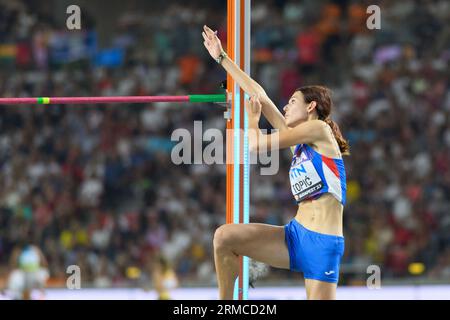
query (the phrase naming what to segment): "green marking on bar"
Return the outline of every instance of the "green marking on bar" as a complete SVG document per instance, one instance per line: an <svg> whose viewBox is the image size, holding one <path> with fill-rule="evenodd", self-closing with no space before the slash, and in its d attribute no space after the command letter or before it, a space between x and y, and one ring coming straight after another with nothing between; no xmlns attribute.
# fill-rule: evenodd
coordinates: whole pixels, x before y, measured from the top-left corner
<svg viewBox="0 0 450 320"><path fill-rule="evenodd" d="M49 104L50 102L50 98L46 97L38 97L37 99L37 103L40 104Z"/></svg>
<svg viewBox="0 0 450 320"><path fill-rule="evenodd" d="M194 102L192 103L199 102L226 102L226 95L224 94L216 94L214 95L189 95L189 102Z"/></svg>

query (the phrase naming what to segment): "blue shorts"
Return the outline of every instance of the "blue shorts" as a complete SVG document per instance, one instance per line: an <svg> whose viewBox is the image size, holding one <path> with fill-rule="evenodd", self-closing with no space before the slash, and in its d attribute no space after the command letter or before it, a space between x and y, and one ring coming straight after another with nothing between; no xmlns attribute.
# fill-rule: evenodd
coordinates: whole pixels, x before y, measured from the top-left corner
<svg viewBox="0 0 450 320"><path fill-rule="evenodd" d="M307 229L303 226L294 218L292 221L285 225L285 240L288 248L290 259L290 270L298 272L304 272L304 279L311 279L333 283L337 283L339 278L339 269L340 261L344 253L344 237L319 233Z"/></svg>

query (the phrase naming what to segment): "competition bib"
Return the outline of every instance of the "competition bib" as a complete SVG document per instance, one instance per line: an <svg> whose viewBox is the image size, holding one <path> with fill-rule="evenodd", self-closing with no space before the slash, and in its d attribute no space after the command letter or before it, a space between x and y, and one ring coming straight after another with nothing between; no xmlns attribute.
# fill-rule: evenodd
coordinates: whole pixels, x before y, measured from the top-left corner
<svg viewBox="0 0 450 320"><path fill-rule="evenodd" d="M291 166L289 176L290 174L291 189L293 194L296 201L299 202L307 198L313 194L321 190L324 185L318 173L313 164L311 159L307 156L305 152L302 152L300 156L294 158Z"/></svg>

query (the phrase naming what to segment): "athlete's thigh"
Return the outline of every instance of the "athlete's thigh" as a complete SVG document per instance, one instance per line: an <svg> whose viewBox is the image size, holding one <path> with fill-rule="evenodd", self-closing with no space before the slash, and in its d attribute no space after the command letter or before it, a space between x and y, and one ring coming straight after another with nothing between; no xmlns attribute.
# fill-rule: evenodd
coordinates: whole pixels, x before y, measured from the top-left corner
<svg viewBox="0 0 450 320"><path fill-rule="evenodd" d="M305 284L307 295L308 300L332 300L336 299L336 292L337 284L328 282L311 279L305 279Z"/></svg>
<svg viewBox="0 0 450 320"><path fill-rule="evenodd" d="M257 261L263 262L275 267L280 268L289 269L289 255L286 243L285 242L285 235L284 226L275 226L266 224L252 223L247 224L229 224L222 226L233 245L233 252L239 255L247 256Z"/></svg>

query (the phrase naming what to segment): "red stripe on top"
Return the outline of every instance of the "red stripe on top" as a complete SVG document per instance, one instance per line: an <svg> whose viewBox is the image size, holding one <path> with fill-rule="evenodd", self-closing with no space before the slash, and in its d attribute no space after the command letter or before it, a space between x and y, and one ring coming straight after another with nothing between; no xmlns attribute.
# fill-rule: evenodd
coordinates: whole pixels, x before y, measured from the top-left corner
<svg viewBox="0 0 450 320"><path fill-rule="evenodd" d="M335 175L339 180L340 178L339 172L333 159L326 157L322 155L321 156L322 160L327 166Z"/></svg>

